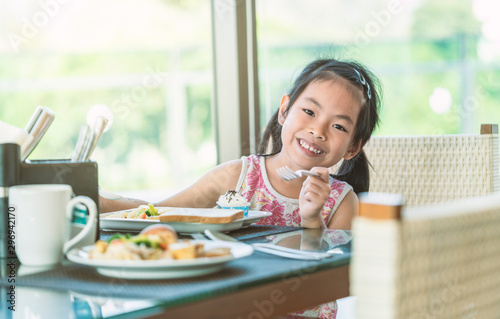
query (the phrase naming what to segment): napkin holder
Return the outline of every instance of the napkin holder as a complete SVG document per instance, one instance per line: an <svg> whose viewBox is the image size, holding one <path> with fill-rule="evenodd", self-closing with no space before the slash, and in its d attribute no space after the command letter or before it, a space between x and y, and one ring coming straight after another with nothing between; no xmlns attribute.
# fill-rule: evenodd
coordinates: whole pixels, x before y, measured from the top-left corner
<svg viewBox="0 0 500 319"><path fill-rule="evenodd" d="M21 163L21 179L20 184L70 184L75 195L81 195L90 197L96 204L98 208L99 204L98 183L98 170L97 163L89 161L85 162L72 162L68 159L52 160L32 160L28 162Z"/></svg>
<svg viewBox="0 0 500 319"><path fill-rule="evenodd" d="M52 159L50 160L33 160L21 163L21 173L20 184L66 184L71 185L75 196L88 196L95 202L99 213L98 171L97 163L92 161L78 162L73 162L68 159ZM96 219L96 233L95 240L99 239L99 218ZM88 214L85 207L82 209Z"/></svg>

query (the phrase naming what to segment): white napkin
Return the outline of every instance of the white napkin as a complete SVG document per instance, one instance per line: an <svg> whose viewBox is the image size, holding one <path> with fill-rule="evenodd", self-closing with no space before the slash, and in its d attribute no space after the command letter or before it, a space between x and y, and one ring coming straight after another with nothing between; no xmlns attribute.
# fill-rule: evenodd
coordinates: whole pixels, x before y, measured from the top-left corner
<svg viewBox="0 0 500 319"><path fill-rule="evenodd" d="M33 136L31 135L25 130L9 124L2 121L0 121L0 144L7 143L17 143L21 148L21 155L26 151L26 149L33 139Z"/></svg>

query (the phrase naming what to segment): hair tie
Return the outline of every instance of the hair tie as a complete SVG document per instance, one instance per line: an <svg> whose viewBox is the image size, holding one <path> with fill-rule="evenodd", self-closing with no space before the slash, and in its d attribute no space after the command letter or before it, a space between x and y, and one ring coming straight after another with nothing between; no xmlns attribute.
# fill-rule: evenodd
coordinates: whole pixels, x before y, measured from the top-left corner
<svg viewBox="0 0 500 319"><path fill-rule="evenodd" d="M371 91L370 86L362 74L355 68L353 68L356 73L357 73L359 80L359 81L362 85L367 87L367 96L370 101L371 99Z"/></svg>

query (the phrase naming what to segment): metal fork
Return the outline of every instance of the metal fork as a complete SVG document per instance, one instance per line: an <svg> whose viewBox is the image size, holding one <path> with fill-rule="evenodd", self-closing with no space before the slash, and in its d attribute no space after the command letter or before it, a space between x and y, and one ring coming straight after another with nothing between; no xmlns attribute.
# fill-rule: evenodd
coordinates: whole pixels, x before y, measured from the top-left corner
<svg viewBox="0 0 500 319"><path fill-rule="evenodd" d="M277 169L277 171L280 177L286 181L289 181L298 178L298 177L307 176L319 177L319 175L315 173L311 172L307 170L299 170L295 171L291 170L288 166L284 166Z"/></svg>
<svg viewBox="0 0 500 319"><path fill-rule="evenodd" d="M320 252L301 250L284 247L276 245L269 243L254 243L250 245L254 248L254 250L278 256L292 259L307 260L320 260L325 258L329 258L337 254L342 254L342 251L338 251L338 248L330 250L326 252ZM215 240L219 240L233 242L237 242L239 241L227 235L220 233L216 231L205 230L205 235L210 239Z"/></svg>
<svg viewBox="0 0 500 319"><path fill-rule="evenodd" d="M200 240L207 240L207 237L201 233L191 233L190 235L193 239Z"/></svg>

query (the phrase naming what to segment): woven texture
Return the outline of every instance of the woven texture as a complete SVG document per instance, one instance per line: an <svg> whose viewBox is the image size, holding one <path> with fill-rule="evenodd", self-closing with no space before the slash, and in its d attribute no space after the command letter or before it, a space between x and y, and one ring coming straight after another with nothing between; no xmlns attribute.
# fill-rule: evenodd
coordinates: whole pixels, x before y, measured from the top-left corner
<svg viewBox="0 0 500 319"><path fill-rule="evenodd" d="M395 318L439 318L443 319L470 318L500 318L500 247L500 197L496 197L496 203L487 208L473 209L468 214L450 215L461 207L444 207L439 209L448 212L446 217L398 221L375 221L359 218L355 224L356 238L353 249L353 258L351 264L351 292L357 296L356 319ZM478 208L482 204L476 200ZM424 207L418 214L425 212Z"/></svg>
<svg viewBox="0 0 500 319"><path fill-rule="evenodd" d="M473 197L489 194L500 190L498 134L470 135L412 136L374 136L364 148L370 162L373 168L370 173L370 192L396 193L401 194L405 197L405 206L412 206L430 203L446 202L464 198Z"/></svg>

